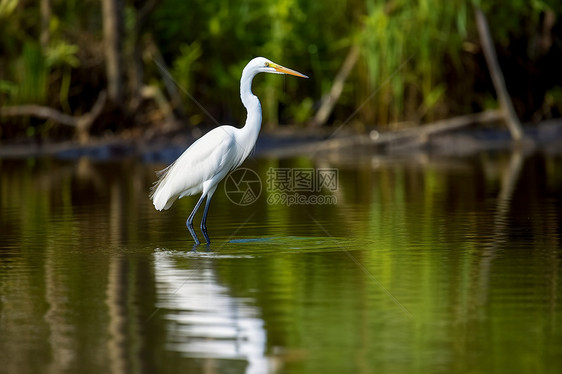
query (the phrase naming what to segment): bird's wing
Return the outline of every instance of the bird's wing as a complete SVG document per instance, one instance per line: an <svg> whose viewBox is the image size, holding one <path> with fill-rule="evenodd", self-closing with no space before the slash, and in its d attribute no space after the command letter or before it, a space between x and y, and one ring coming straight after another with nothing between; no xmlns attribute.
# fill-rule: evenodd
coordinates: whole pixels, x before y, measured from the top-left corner
<svg viewBox="0 0 562 374"><path fill-rule="evenodd" d="M212 130L196 141L173 163L159 173L159 180L153 185L151 197L157 210L168 209L177 198L198 193L203 190L203 183L210 180L216 175L232 167L231 163L238 163L235 156L236 145L233 133L234 127L228 126L222 126Z"/></svg>

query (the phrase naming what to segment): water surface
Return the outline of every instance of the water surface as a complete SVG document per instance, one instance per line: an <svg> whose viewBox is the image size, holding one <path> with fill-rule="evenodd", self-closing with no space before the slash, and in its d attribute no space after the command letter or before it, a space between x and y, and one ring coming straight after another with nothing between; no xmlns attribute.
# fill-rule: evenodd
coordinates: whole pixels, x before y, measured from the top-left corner
<svg viewBox="0 0 562 374"><path fill-rule="evenodd" d="M56 372L347 373L433 373L526 372L556 373L562 365L562 322L560 279L562 215L562 170L559 157L540 154L485 153L465 158L441 158L422 155L393 158L374 156L312 160L307 158L250 160L243 165L260 175L263 190L255 202L242 206L233 203L221 184L212 202L208 225L213 244L195 247L184 223L197 198L184 198L166 212L156 212L147 197L155 171L163 165L145 164L133 159L115 161L39 159L0 159L0 373ZM271 168L314 170L325 168L338 169L337 188L302 193L327 197L322 204L272 203L266 175Z"/></svg>

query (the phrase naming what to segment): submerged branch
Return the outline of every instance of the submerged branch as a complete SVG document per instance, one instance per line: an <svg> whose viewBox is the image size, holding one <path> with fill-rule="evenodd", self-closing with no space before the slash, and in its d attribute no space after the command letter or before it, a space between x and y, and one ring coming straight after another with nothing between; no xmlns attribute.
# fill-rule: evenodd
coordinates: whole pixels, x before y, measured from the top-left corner
<svg viewBox="0 0 562 374"><path fill-rule="evenodd" d="M498 110L488 110L483 112L470 114L437 121L432 123L416 127L385 133L381 133L374 131L368 136L362 135L358 135L339 138L335 138L322 142L317 149L333 149L349 147L360 145L375 146L384 146L397 143L406 142L414 142L409 145L418 145L425 144L429 140L430 136L445 132L453 131L470 125L486 123L502 120L504 117L502 111Z"/></svg>
<svg viewBox="0 0 562 374"><path fill-rule="evenodd" d="M456 130L460 128L475 124L482 124L497 121L503 119L503 113L498 110L487 110L487 111L454 117L423 125L418 127L401 130L387 135L385 134L381 135L381 140L390 141L407 137L425 137L443 132Z"/></svg>

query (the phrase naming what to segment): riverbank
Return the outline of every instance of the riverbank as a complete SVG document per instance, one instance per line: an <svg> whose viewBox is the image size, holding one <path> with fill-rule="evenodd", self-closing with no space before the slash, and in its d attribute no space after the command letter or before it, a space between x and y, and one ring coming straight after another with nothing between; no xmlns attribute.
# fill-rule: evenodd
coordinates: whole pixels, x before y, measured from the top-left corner
<svg viewBox="0 0 562 374"><path fill-rule="evenodd" d="M562 154L562 120L558 119L534 125L524 126L525 140L518 145L514 144L508 132L499 124L488 126L473 126L454 131L449 131L427 134L421 127L391 132L378 132L372 129L369 133L361 134L331 129L306 129L291 127L284 127L275 131L262 131L256 145L255 156L263 156L284 158L299 155L308 155L312 157L319 157L328 153L342 152L350 155L368 152L379 154L399 154L423 151L441 155L462 156L480 152L505 150L518 146L528 150L539 149L549 153ZM95 139L86 144L80 144L76 141L68 141L55 143L30 141L0 144L0 158L21 158L46 156L67 159L86 157L100 160L127 157L140 157L144 162L167 163L172 161L200 136L200 132L183 130L144 137L126 138L117 136Z"/></svg>

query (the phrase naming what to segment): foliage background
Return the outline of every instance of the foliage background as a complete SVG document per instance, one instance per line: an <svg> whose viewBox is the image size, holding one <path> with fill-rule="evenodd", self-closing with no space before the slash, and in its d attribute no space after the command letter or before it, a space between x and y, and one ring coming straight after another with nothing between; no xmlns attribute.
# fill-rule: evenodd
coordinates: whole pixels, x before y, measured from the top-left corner
<svg viewBox="0 0 562 374"><path fill-rule="evenodd" d="M442 1L434 0L329 0L318 2L291 0L268 2L253 0L208 1L204 0L163 0L147 1L103 0L123 3L122 45L124 100L107 110L92 130L96 132L161 129L166 115L157 100L139 100L132 87L135 53L141 54L142 86L156 88L160 99L172 104L174 115L183 126L212 125L210 121L185 93L172 97L155 62L159 55L181 88L198 99L219 122L238 124L244 121L244 110L238 99L238 81L243 66L254 56L262 55L309 75L311 80L283 79L269 75L256 79L254 86L262 101L266 126L275 127L281 124L307 124L320 104L322 96L328 91L350 48L354 45L360 46L360 56L329 121L331 125L341 123L359 108L353 119L356 126L382 128L413 125L497 106L475 29L472 6L479 1L459 0ZM0 105L42 104L76 116L89 111L99 92L106 87L102 2L97 0L0 0ZM555 1L497 0L480 4L488 16L502 67L519 116L525 121L538 121L559 116L562 96L562 33L558 19L562 13L562 5ZM24 136L69 137L73 131L50 121L11 118L2 120L0 138L15 138ZM47 27L41 25L41 4L47 2L50 8ZM141 26L141 14L147 2L154 5ZM555 24L547 24L548 15L554 15ZM46 32L49 40L40 40Z"/></svg>

